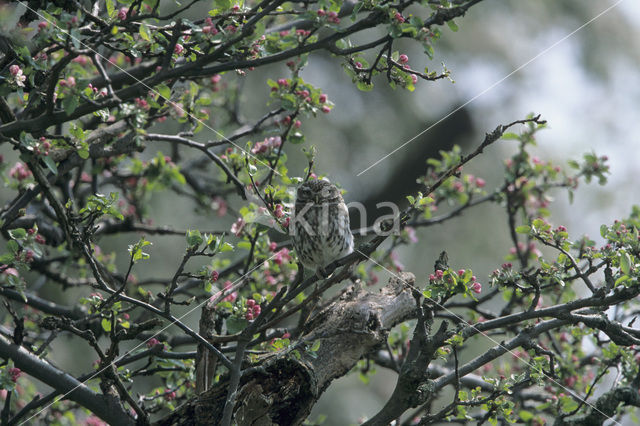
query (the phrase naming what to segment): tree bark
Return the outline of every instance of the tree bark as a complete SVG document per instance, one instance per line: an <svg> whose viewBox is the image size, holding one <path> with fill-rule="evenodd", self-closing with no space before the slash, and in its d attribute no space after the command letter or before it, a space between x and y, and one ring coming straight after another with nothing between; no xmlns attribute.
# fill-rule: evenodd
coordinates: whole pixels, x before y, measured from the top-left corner
<svg viewBox="0 0 640 426"><path fill-rule="evenodd" d="M6 359L12 359L16 367L60 392L66 394L65 398L76 402L89 410L110 424L126 426L135 424L135 422L122 407L115 398L96 393L84 384L66 373L54 367L32 354L22 347L12 343L0 334L0 357Z"/></svg>
<svg viewBox="0 0 640 426"><path fill-rule="evenodd" d="M346 374L365 355L373 351L386 341L390 329L395 325L414 317L416 307L411 288L416 280L412 273L402 273L399 278L393 277L386 286L377 293L370 293L358 286L351 286L344 291L341 297L322 311L306 325L302 337L285 350L267 355L252 365L247 364L242 376L234 409L234 425L297 425L303 422L320 396L333 380ZM227 378L222 381L156 423L163 426L174 425L215 425L221 417L227 391ZM315 352L311 349L316 341L322 342Z"/></svg>

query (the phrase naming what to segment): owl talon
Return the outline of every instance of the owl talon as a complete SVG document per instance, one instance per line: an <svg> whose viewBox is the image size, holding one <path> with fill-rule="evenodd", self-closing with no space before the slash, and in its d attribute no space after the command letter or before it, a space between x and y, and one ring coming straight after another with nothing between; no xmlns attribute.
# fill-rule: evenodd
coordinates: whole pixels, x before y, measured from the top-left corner
<svg viewBox="0 0 640 426"><path fill-rule="evenodd" d="M328 273L323 267L318 267L316 270L316 276L320 279L324 279L328 278L331 274L332 273Z"/></svg>

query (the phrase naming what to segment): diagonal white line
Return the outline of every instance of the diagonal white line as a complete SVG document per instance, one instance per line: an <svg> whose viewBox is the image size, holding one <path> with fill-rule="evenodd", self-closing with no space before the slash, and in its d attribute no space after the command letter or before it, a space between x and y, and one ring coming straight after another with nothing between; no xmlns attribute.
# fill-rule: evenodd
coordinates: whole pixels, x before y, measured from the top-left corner
<svg viewBox="0 0 640 426"><path fill-rule="evenodd" d="M102 59L107 61L113 66L146 88L150 92L165 100L171 106L180 110L194 120L201 124L206 128L241 151L245 154L273 171L276 175L281 176L281 174L265 162L259 159L229 139L220 132L215 129L202 120L190 113L184 110L180 105L161 95L159 92L131 74L125 69L114 63L109 62L108 58L107 58L79 39L66 30L57 25L53 22L30 7L21 0L16 1L34 13L39 17L57 28L72 39L94 53Z"/></svg>
<svg viewBox="0 0 640 426"><path fill-rule="evenodd" d="M497 341L485 333L479 330L473 325L469 323L454 312L429 297L423 296L427 299L448 313L454 316L460 321L475 330L481 335L485 337L492 342L503 349L517 359L531 368L535 369L534 365ZM577 393L554 380L553 378L545 374L546 377L552 382L566 391L580 401L589 406L594 410L606 417L608 419L621 426L623 425L612 418L608 416L596 407L580 397ZM408 283L395 273L364 253L357 249L355 250L357 252L401 281L408 287L422 294L421 290L413 286Z"/></svg>
<svg viewBox="0 0 640 426"><path fill-rule="evenodd" d="M356 176L360 176L386 159L443 121L497 86L525 67L539 58L599 18L610 11L617 6L624 0L619 0L605 9L591 19L548 47L518 67L511 72L488 87L437 121L378 160L357 174Z"/></svg>
<svg viewBox="0 0 640 426"><path fill-rule="evenodd" d="M52 405L58 402L74 391L112 366L138 348L147 343L150 339L154 338L167 329L208 302L211 299L208 297L201 303L197 305L158 331L153 335L129 350L117 359L114 360L109 364L89 377L72 389L62 395L56 397L53 401L31 416L18 425L21 426L25 424L38 415L49 408ZM222 289L210 297L219 297L226 292L234 291L236 283L238 283L255 270L263 265L262 261L253 268L233 282L229 289ZM266 260L270 260L278 254L276 252Z"/></svg>

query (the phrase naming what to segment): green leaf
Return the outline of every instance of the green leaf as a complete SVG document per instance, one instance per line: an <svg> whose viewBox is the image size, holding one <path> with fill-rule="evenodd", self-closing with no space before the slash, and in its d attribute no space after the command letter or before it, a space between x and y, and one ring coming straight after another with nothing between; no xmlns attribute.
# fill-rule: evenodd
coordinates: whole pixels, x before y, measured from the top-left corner
<svg viewBox="0 0 640 426"><path fill-rule="evenodd" d="M17 254L20 248L18 244L15 240L9 240L7 243L7 247L11 253L15 256L15 254Z"/></svg>
<svg viewBox="0 0 640 426"><path fill-rule="evenodd" d="M614 287L617 287L618 285L630 280L632 278L627 275L623 275L617 279L614 284Z"/></svg>
<svg viewBox="0 0 640 426"><path fill-rule="evenodd" d="M310 349L313 352L317 352L319 349L321 345L321 340L316 340Z"/></svg>
<svg viewBox="0 0 640 426"><path fill-rule="evenodd" d="M168 100L171 96L171 90L168 86L164 84L161 84L155 87L156 90L163 98Z"/></svg>
<svg viewBox="0 0 640 426"><path fill-rule="evenodd" d="M220 252L226 252L233 251L234 247L234 246L227 242L225 242L221 245L220 250Z"/></svg>
<svg viewBox="0 0 640 426"><path fill-rule="evenodd" d="M203 242L204 241L202 235L199 230L188 230L186 236L187 243L189 247L196 247L200 246Z"/></svg>
<svg viewBox="0 0 640 426"><path fill-rule="evenodd" d="M456 23L452 20L446 22L449 27L453 32L457 32L458 31L458 27Z"/></svg>
<svg viewBox="0 0 640 426"><path fill-rule="evenodd" d="M608 232L608 227L604 224L600 226L600 233L603 238L606 238L606 236Z"/></svg>
<svg viewBox="0 0 640 426"><path fill-rule="evenodd" d="M621 254L620 261L620 267L622 271L625 275L629 275L631 271L631 268L632 264L631 259L628 253L627 254L626 252Z"/></svg>
<svg viewBox="0 0 640 426"><path fill-rule="evenodd" d="M62 104L63 108L68 115L72 114L78 106L79 104L79 99L77 96L69 95L62 100Z"/></svg>
<svg viewBox="0 0 640 426"><path fill-rule="evenodd" d="M83 159L88 159L90 154L88 149L81 149L76 153L78 153L79 157Z"/></svg>
<svg viewBox="0 0 640 426"><path fill-rule="evenodd" d="M242 241L238 243L237 246L239 249L250 250L252 245L250 242L246 241Z"/></svg>
<svg viewBox="0 0 640 426"><path fill-rule="evenodd" d="M50 171L56 176L58 172L57 167L55 162L51 156L44 156L42 159L45 164Z"/></svg>
<svg viewBox="0 0 640 426"><path fill-rule="evenodd" d="M507 140L519 140L520 138L520 136L518 134L510 132L508 132L502 135L502 139Z"/></svg>
<svg viewBox="0 0 640 426"><path fill-rule="evenodd" d="M152 245L152 243L146 240L143 236L137 243L133 245L129 245L128 250L131 256L132 261L135 263L140 260L147 260L150 256L149 254L142 251L142 248L146 246Z"/></svg>
<svg viewBox="0 0 640 426"><path fill-rule="evenodd" d="M239 318L234 316L231 316L226 320L227 332L231 334L235 334L240 332L246 328L248 324L247 320L243 318Z"/></svg>
<svg viewBox="0 0 640 426"><path fill-rule="evenodd" d="M144 22L142 22L140 27L139 32L141 38L147 41L151 41L151 36L150 38L149 30L147 26Z"/></svg>
<svg viewBox="0 0 640 426"><path fill-rule="evenodd" d="M17 228L9 231L9 234L12 239L18 239L18 240L26 238L27 234L27 231L23 228Z"/></svg>
<svg viewBox="0 0 640 426"><path fill-rule="evenodd" d="M303 142L304 142L305 138L303 134L298 131L296 131L289 135L288 139L291 144L299 144Z"/></svg>
<svg viewBox="0 0 640 426"><path fill-rule="evenodd" d="M526 422L532 419L534 416L532 413L526 410L520 410L518 414L521 419Z"/></svg>
<svg viewBox="0 0 640 426"><path fill-rule="evenodd" d="M373 90L374 86L372 83L367 83L363 81L358 81L357 84L357 88L361 91L368 92L372 90Z"/></svg>
<svg viewBox="0 0 640 426"><path fill-rule="evenodd" d="M103 318L101 322L102 327L105 332L110 332L111 330L111 322L109 319L105 318Z"/></svg>
<svg viewBox="0 0 640 426"><path fill-rule="evenodd" d="M527 225L523 225L516 227L515 231L520 234L527 234L531 231L531 227Z"/></svg>
<svg viewBox="0 0 640 426"><path fill-rule="evenodd" d="M109 17L113 17L115 13L115 9L114 5L113 0L106 0L106 5L107 13Z"/></svg>

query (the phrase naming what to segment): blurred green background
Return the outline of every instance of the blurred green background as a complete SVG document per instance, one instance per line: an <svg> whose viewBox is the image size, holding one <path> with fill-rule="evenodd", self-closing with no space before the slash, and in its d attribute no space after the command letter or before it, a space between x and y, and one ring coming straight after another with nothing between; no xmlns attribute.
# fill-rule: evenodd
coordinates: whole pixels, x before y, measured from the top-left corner
<svg viewBox="0 0 640 426"><path fill-rule="evenodd" d="M316 169L347 189L346 201L361 201L375 212L375 203L382 201L400 201L415 188L415 178L426 170L426 158L457 143L468 153L483 140L484 133L533 112L548 120L548 129L539 133L536 156L560 165L591 151L610 157L611 174L608 186L582 186L571 205L565 193L559 192L551 205L552 223L566 225L572 238L587 234L599 242L598 227L628 213L632 204L640 202L640 139L636 133L640 107L640 4L632 0L612 1L583 0L557 1L487 0L471 8L466 17L456 20L460 30L453 32L445 26L442 38L436 43L434 60L429 60L418 46L400 42L395 48L408 55L413 68L440 71L444 62L454 81L419 82L414 93L390 89L381 77L372 92L359 92L342 70L340 60L327 55L312 55L302 77L322 89L336 105L331 113L303 122L306 144L318 147ZM506 229L506 215L499 207L486 205L441 225L417 230L419 243L400 249L400 261L423 282L440 251L447 250L452 268L471 268L484 286L489 273L501 264L511 245ZM394 375L379 368L379 373L365 386L354 373L336 381L322 397L310 418L326 413L328 425L344 425L374 414L384 403L395 385ZM153 223L182 229L191 228L228 230L235 217L232 213L224 218L194 212L191 203L179 203L167 193L154 195ZM137 279L171 275L177 266L184 248L184 237L152 236L151 259L135 268ZM283 64L250 71L246 76L241 101L246 117L257 118L265 113L269 90L265 80L288 77L288 70ZM508 140L496 144L464 170L486 179L488 190L501 183L503 159L515 149ZM58 365L77 375L90 371L93 359L71 339L57 339L52 351ZM100 243L103 251L116 253L121 270L127 263L127 245L137 241L137 235L104 238ZM45 296L65 304L76 304L79 292L62 293L56 284L42 288ZM299 146L288 146L290 175L301 175L306 163ZM358 177L358 173L455 110L452 115L379 164ZM149 146L142 156L152 158L157 147L167 153L167 145ZM4 144L0 151L9 163L16 161L15 152L7 152ZM209 2L202 2L192 16L204 16ZM612 5L616 6L575 33L570 34ZM184 320L197 327L199 309ZM197 136L198 140L216 139L216 135L205 131ZM10 200L11 193L2 188L0 195L3 204ZM478 341L477 352L484 351L490 343ZM389 278L382 272L379 278L382 284Z"/></svg>

